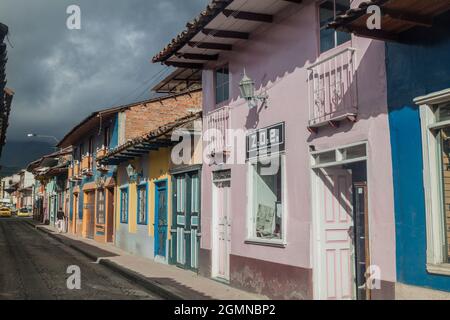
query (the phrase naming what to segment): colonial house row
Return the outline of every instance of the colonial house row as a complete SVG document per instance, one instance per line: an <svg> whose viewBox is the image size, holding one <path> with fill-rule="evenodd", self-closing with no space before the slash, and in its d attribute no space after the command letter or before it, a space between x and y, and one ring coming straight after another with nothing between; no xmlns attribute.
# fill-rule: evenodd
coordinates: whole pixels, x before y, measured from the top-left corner
<svg viewBox="0 0 450 320"><path fill-rule="evenodd" d="M12 208L17 208L17 189L20 178L19 174L15 173L15 174L8 176L5 177L1 179L0 192L0 196L2 203L2 205L8 206Z"/></svg>
<svg viewBox="0 0 450 320"><path fill-rule="evenodd" d="M396 236L397 298L450 298L450 178L449 169L450 147L449 143L450 123L450 62L448 58L450 50L450 2L442 0L429 1L399 0L389 1L368 1L342 17L338 17L331 25L335 29L351 32L360 36L386 41L385 51L388 111L393 172ZM382 32L378 30L360 30L359 26L367 19L366 7L374 4L379 4L383 15L381 22ZM409 18L387 15L391 12L407 12Z"/></svg>
<svg viewBox="0 0 450 320"><path fill-rule="evenodd" d="M198 89L180 94L176 94L136 103L102 110L92 114L75 127L59 142L58 147L62 148L73 147L73 160L68 171L70 202L68 213L69 221L69 231L75 234L102 242L113 242L115 233L114 226L114 197L116 193L116 184L117 166L98 165L97 159L103 156L113 149L145 133L177 118L188 114L200 104L201 93Z"/></svg>
<svg viewBox="0 0 450 320"><path fill-rule="evenodd" d="M201 112L195 112L170 122L113 149L98 160L100 165L117 166L116 175L116 194L114 206L115 210L115 244L126 251L163 262L177 264L184 268L197 269L200 232L200 173L202 160L201 137Z"/></svg>
<svg viewBox="0 0 450 320"><path fill-rule="evenodd" d="M56 222L56 215L59 209L63 209L66 213L69 208L69 196L68 169L72 159L72 148L66 148L44 156L27 165L27 171L33 175L34 179L32 187L32 196L33 218L38 221L50 225L55 226Z"/></svg>
<svg viewBox="0 0 450 320"><path fill-rule="evenodd" d="M326 0L281 1L277 0L215 0L152 60L178 69L153 89L165 96L141 102L95 112L70 131L59 143L60 151L71 150L69 164L59 159L49 167L42 166L41 191L45 194L65 190L61 204L68 213L68 232L100 242L111 242L133 254L195 270L200 274L242 289L281 299L389 299L413 296L445 296L450 290L448 264L449 221L447 192L448 146L448 75L437 65L448 60L448 1L434 0L432 5L419 0L376 0L372 1ZM382 30L370 30L364 27L368 17L367 8L372 3L382 8ZM67 182L53 187L47 182L54 174Z"/></svg>
<svg viewBox="0 0 450 320"><path fill-rule="evenodd" d="M25 170L20 170L19 172L10 176L4 177L1 181L0 193L0 197L1 205L4 205L14 210L24 208L31 210L33 203L32 190L34 183L34 179L33 175Z"/></svg>
<svg viewBox="0 0 450 320"><path fill-rule="evenodd" d="M332 0L322 1L227 0L214 1L152 60L166 65L202 71L204 149L209 158L202 166L201 242L199 256L199 273L226 282L232 286L282 299L389 299L395 297L396 269L396 241L389 124L384 43L331 29L327 25L350 8L350 1ZM351 6L356 7L362 1L352 1Z"/></svg>
<svg viewBox="0 0 450 320"><path fill-rule="evenodd" d="M168 96L121 108L115 119L123 119L127 116L129 121L139 121L145 118L148 125L153 125L154 129L134 138L130 138L120 145L114 142L105 145L110 146L98 148L91 169L97 168L98 173L88 173L83 165L83 160L90 155L82 156L81 161L76 160L78 147L69 146L30 163L27 170L33 173L36 179L34 186L34 218L40 222L56 226L56 212L61 209L67 214L67 232L102 242L112 242L117 246L133 254L166 263L176 264L180 267L194 270L198 269L198 256L200 233L200 182L202 158L201 130L201 92L196 90ZM118 127L136 124L121 123ZM95 178L78 176L92 174Z"/></svg>

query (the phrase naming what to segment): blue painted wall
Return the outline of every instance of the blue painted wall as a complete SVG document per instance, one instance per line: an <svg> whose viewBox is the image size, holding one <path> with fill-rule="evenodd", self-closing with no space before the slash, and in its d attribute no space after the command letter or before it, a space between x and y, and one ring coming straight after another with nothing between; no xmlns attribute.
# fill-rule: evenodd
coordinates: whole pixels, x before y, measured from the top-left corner
<svg viewBox="0 0 450 320"><path fill-rule="evenodd" d="M433 275L426 273L426 242L425 207L422 170L423 165L420 120L418 106L412 102L415 97L442 90L450 87L450 14L446 14L435 21L435 27L431 29L419 29L411 30L406 37L407 43L386 43L386 56L388 95L389 116L393 165L393 174L395 205L396 235L397 280L402 283L441 290L450 291L450 277L446 276Z"/></svg>

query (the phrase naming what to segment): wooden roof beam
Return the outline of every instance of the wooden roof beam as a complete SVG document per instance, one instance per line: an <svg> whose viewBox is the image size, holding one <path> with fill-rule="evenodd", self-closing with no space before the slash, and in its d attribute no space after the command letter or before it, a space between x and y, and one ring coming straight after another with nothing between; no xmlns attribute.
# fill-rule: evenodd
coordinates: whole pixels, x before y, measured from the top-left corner
<svg viewBox="0 0 450 320"><path fill-rule="evenodd" d="M125 156L138 157L143 155L148 152L146 151L132 151L130 150L128 151L129 150L125 151L121 153L120 152L120 156Z"/></svg>
<svg viewBox="0 0 450 320"><path fill-rule="evenodd" d="M166 61L165 63L166 65L180 68L197 69L203 69L203 64L199 63L189 63L173 61Z"/></svg>
<svg viewBox="0 0 450 320"><path fill-rule="evenodd" d="M236 19L254 21L260 22L271 23L273 22L273 15L257 13L249 12L225 9L221 12L227 17L232 17Z"/></svg>
<svg viewBox="0 0 450 320"><path fill-rule="evenodd" d="M250 34L245 32L227 30L211 29L203 29L202 32L207 35L209 35L213 37L224 38L237 39L241 39L245 40L249 39Z"/></svg>
<svg viewBox="0 0 450 320"><path fill-rule="evenodd" d="M205 54L187 53L179 53L181 54L176 55L185 59L192 60L198 60L213 61L217 61L219 56L218 54L212 55Z"/></svg>
<svg viewBox="0 0 450 320"><path fill-rule="evenodd" d="M412 24L419 26L428 27L432 27L433 23L433 18L428 16L424 16L412 14L396 10L394 10L387 8L383 8L382 11L384 16L388 16L393 19Z"/></svg>
<svg viewBox="0 0 450 320"><path fill-rule="evenodd" d="M351 27L342 28L338 28L338 30L345 32L354 33L359 36L378 40L391 41L398 42L399 38L397 34L392 33L381 30L370 30L366 28L353 27L349 26Z"/></svg>
<svg viewBox="0 0 450 320"><path fill-rule="evenodd" d="M228 44L218 43L202 42L198 42L192 41L187 44L191 47L203 49L217 50L224 51L231 51L232 49L232 45Z"/></svg>
<svg viewBox="0 0 450 320"><path fill-rule="evenodd" d="M156 150L156 148L146 147L141 145L139 146L135 146L130 150L135 151L133 150L147 152L154 150Z"/></svg>

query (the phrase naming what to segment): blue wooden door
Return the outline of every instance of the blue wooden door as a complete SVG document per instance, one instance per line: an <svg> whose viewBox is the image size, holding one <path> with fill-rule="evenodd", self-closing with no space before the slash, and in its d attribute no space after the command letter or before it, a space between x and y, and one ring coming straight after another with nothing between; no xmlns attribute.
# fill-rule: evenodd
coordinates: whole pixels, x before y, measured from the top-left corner
<svg viewBox="0 0 450 320"><path fill-rule="evenodd" d="M168 223L167 200L167 181L156 183L155 206L155 219L154 223L155 233L155 256L166 257L166 244L168 228Z"/></svg>

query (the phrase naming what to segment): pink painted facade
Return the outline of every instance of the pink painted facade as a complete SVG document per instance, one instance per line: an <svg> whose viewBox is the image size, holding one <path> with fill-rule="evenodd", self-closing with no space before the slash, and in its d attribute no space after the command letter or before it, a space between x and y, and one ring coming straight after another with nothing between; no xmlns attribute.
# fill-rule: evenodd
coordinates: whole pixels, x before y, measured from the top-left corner
<svg viewBox="0 0 450 320"><path fill-rule="evenodd" d="M315 234L313 212L314 187L312 182L311 149L318 151L367 141L367 169L370 258L371 265L379 266L382 288L372 294L372 298L383 297L392 297L396 278L395 267L395 245L392 176L386 91L384 46L382 42L355 37L350 41L321 55L319 53L319 27L317 5L316 1L304 1L303 5L292 6L277 14L272 24L263 24L251 33L250 39L233 44L233 51L221 53L217 63L209 63L203 72L203 105L205 117L217 107L226 106L230 108L230 128L248 130L262 128L284 121L286 138L285 157L285 184L286 198L285 226L286 242L282 247L247 242L249 188L246 182L249 167L245 164L204 165L202 171L202 233L200 253L200 272L210 276L213 262L214 210L212 182L214 170L231 169L230 210L230 270L229 281L231 285L279 298L309 299L318 298L314 260L320 253L314 244ZM357 122L343 121L336 127L329 125L321 127L315 132L309 132L310 118L309 102L311 97L308 87L308 67L313 63L322 61L346 48L353 48L356 70ZM269 97L267 107L249 109L246 102L240 97L239 82L242 78L244 67L246 72L255 82L255 90L259 93L267 92ZM230 101L215 106L214 78L214 68L228 63L230 75Z"/></svg>

